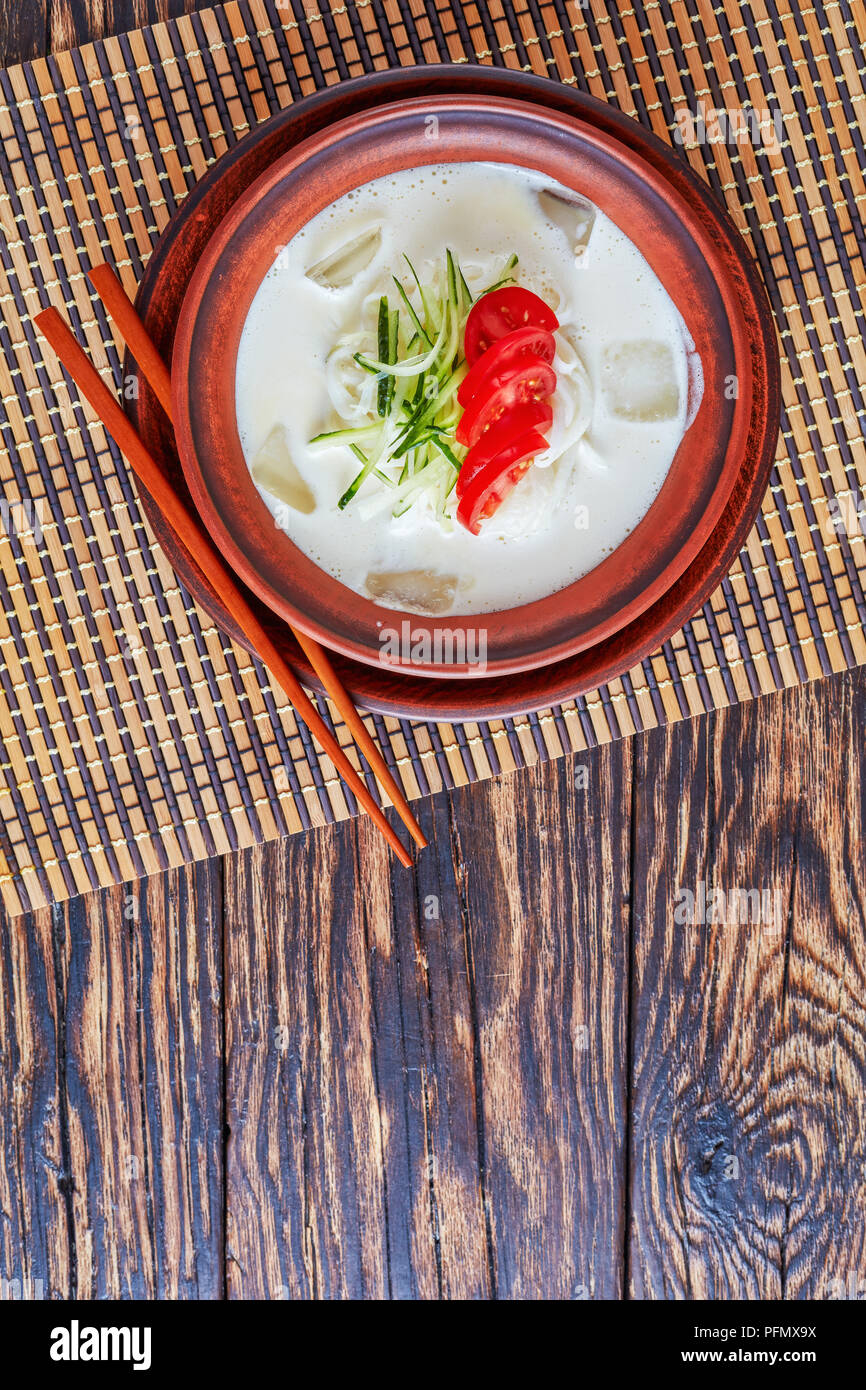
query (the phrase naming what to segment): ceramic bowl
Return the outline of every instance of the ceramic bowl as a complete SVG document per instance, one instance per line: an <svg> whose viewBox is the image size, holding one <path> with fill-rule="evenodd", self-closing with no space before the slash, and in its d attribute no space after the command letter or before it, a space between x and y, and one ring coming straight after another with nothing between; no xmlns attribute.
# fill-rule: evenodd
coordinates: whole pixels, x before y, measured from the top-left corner
<svg viewBox="0 0 866 1390"><path fill-rule="evenodd" d="M624 543L585 577L538 602L483 615L487 636L486 678L533 670L605 641L634 621L676 583L707 541L749 464L749 437L755 433L752 405L753 335L730 256L693 203L639 155L595 127L556 111L501 97L471 94L405 100L357 113L312 135L266 170L236 203L207 243L182 302L171 369L178 445L189 490L213 536L245 582L275 613L351 659L379 665L383 610L326 575L276 527L250 476L238 438L234 407L235 361L246 312L279 247L320 210L353 187L390 172L431 162L427 118L433 109L439 118L436 162L491 159L539 170L592 199L638 246L678 306L701 357L706 385L702 402L654 505ZM480 617L428 619L412 614L413 633L477 626ZM411 665L410 674L463 678L478 675L475 666ZM734 378L739 388L733 397L720 386Z"/></svg>

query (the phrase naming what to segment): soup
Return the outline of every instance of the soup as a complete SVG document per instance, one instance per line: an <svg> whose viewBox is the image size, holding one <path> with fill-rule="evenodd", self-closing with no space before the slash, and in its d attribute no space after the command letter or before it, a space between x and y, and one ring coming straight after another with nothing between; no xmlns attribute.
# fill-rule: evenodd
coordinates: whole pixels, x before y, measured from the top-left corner
<svg viewBox="0 0 866 1390"><path fill-rule="evenodd" d="M280 252L250 305L237 360L236 407L239 438L254 479L277 525L328 574L386 608L466 615L513 607L547 596L580 578L613 551L645 516L657 495L701 397L700 365L676 306L640 251L603 212L540 173L507 165L466 162L407 170L360 186L317 215Z"/></svg>

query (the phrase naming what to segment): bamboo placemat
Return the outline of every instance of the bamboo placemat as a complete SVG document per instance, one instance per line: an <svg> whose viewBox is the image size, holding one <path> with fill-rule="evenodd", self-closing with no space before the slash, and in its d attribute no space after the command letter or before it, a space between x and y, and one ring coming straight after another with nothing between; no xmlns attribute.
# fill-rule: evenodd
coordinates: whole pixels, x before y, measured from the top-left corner
<svg viewBox="0 0 866 1390"><path fill-rule="evenodd" d="M2 325L2 626L0 630L0 805L0 888L11 913L355 813L331 767L245 652L232 646L190 600L152 540L123 460L44 355L30 316L51 301L63 309L97 361L119 384L120 363L105 316L89 295L84 273L92 262L112 258L133 289L158 233L192 184L223 151L269 113L318 88L375 68L441 60L489 63L535 71L617 104L670 142L684 134L691 163L722 195L763 271L777 318L784 358L784 412L773 484L738 563L704 609L655 656L597 693L540 715L481 725L426 726L375 717L375 731L411 797L485 777L866 661L863 288L865 18L862 5L695 1L449 4L439 0L360 0L344 5L260 0L219 8L0 73ZM747 141L736 139L738 111L764 113L765 141L746 113ZM678 112L698 117L702 103L711 143Z"/></svg>

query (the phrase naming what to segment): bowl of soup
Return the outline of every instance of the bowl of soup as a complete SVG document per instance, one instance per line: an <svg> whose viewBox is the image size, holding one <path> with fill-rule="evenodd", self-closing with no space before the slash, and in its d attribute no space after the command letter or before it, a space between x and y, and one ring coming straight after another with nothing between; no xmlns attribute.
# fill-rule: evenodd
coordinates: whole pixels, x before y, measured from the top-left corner
<svg viewBox="0 0 866 1390"><path fill-rule="evenodd" d="M309 138L260 177L215 230L185 295L174 348L172 378L179 452L192 496L208 528L243 580L281 617L347 656L431 676L504 675L561 659L609 636L638 616L674 584L706 541L749 460L750 354L735 284L706 224L660 175L612 138L563 114L500 97L456 96L404 101L355 115Z"/></svg>

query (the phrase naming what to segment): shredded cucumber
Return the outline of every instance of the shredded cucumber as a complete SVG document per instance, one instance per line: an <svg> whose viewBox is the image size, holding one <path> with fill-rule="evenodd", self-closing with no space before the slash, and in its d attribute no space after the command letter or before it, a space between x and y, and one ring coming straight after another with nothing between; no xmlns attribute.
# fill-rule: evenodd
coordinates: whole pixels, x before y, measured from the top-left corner
<svg viewBox="0 0 866 1390"><path fill-rule="evenodd" d="M388 509L396 517L423 499L442 522L447 521L446 504L454 488L466 450L456 443L455 430L460 413L455 394L468 369L462 350L466 320L475 300L463 272L449 249L442 264L423 283L408 257L404 257L411 281L393 277L398 300L382 295L376 308L374 330L365 340L359 333L335 347L335 359L366 374L355 383L350 415L338 420L339 427L318 433L310 443L320 447L347 446L362 465L337 504L342 510L356 500L363 487L365 499L355 502L363 519ZM509 256L496 283L484 289L481 294L512 280L517 257ZM369 383L356 407L357 389L364 379ZM384 486L373 488L371 480Z"/></svg>

